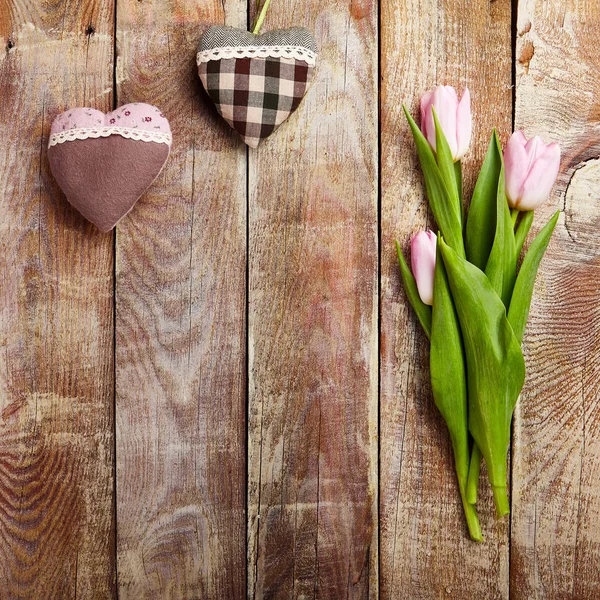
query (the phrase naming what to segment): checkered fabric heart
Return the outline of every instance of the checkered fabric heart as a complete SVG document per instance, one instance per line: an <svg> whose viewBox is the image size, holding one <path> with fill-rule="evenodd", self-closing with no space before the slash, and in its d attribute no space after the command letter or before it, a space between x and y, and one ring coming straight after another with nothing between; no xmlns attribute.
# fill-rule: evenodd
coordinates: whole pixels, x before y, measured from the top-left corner
<svg viewBox="0 0 600 600"><path fill-rule="evenodd" d="M197 56L198 72L204 87L220 114L240 135L248 146L257 147L260 141L268 136L295 111L305 94L313 74L316 58L316 43L311 32L303 27L273 31L260 35L234 28L223 26L212 26L202 37Z"/></svg>

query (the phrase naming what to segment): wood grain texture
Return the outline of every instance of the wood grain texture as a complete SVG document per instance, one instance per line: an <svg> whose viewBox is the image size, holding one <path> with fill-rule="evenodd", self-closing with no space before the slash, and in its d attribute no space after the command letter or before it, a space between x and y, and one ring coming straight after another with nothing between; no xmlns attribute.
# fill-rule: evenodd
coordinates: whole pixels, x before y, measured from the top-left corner
<svg viewBox="0 0 600 600"><path fill-rule="evenodd" d="M240 600L244 598L389 600L447 598L595 600L600 597L600 165L600 11L597 0L519 0L515 59L511 62L511 2L375 0L274 0L263 30L304 24L315 31L321 51L315 79L299 111L256 151L247 149L218 115L200 87L194 59L200 35L212 23L244 27L255 0L81 0L0 0L0 598L45 600L87 598ZM563 212L538 277L524 346L529 376L515 414L510 534L507 520L496 522L484 473L479 506L485 544L468 541L445 425L433 405L429 382L428 345L402 292L393 241L399 239L407 252L410 235L431 224L413 142L400 106L404 101L416 115L419 96L438 82L471 89L475 119L474 141L465 163L465 190L469 197L493 125L505 140L512 126L512 67L516 68L516 127L562 144L560 177L549 203L537 212L532 236L557 208ZM51 121L59 112L76 105L111 110L115 93L119 104L141 101L159 105L172 124L175 142L165 170L113 234L101 234L70 208L49 172L46 149ZM112 64L115 34L119 61Z"/></svg>
<svg viewBox="0 0 600 600"><path fill-rule="evenodd" d="M387 600L398 598L424 599L437 598L508 598L508 522L495 522L490 488L483 472L478 507L485 542L479 545L469 540L454 471L451 446L446 426L434 405L429 382L429 345L403 292L393 240L399 239L408 258L409 238L431 223L414 144L402 110L402 102L417 116L419 97L439 83L471 90L474 119L474 140L464 163L466 198L470 197L478 167L483 159L492 127L496 126L504 139L511 127L511 9L509 1L476 3L460 0L439 2L387 1L381 4L381 261L380 485L381 598Z"/></svg>
<svg viewBox="0 0 600 600"><path fill-rule="evenodd" d="M0 382L0 598L113 598L115 590L113 496L113 332L112 303L113 271L112 236L100 233L70 208L49 172L46 151L51 120L70 106L85 105L105 110L111 108L113 1L105 0L40 4L24 0L0 0L0 168Z"/></svg>
<svg viewBox="0 0 600 600"><path fill-rule="evenodd" d="M233 25L245 25L246 7L240 3L119 0L117 28L118 52L117 79L119 103L145 101L158 105L172 124L174 146L163 173L117 231L117 467L118 583L120 598L241 599L245 593L246 538L245 497L245 446L246 182L246 155L244 146L218 117L203 92L196 72L195 55L200 36L209 24L226 21Z"/></svg>
<svg viewBox="0 0 600 600"><path fill-rule="evenodd" d="M516 66L516 127L559 143L563 151L561 171L550 203L536 211L536 231L558 207L563 212L538 276L525 342L528 377L515 417L511 554L511 599L594 599L600 596L600 380L600 242L597 234L600 223L600 107L599 54L597 40L600 17L597 2L530 1L519 2L517 29Z"/></svg>
<svg viewBox="0 0 600 600"><path fill-rule="evenodd" d="M281 0L272 4L263 31L303 24L315 31L320 55L312 86L299 110L263 145L249 154L249 492L248 598L297 599L378 598L377 485L377 3L367 0L349 4L332 0L312 0L302 3Z"/></svg>

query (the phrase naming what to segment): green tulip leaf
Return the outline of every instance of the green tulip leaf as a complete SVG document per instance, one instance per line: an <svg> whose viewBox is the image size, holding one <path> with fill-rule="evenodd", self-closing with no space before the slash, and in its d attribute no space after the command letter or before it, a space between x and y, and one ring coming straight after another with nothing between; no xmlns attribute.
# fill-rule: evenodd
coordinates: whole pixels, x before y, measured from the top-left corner
<svg viewBox="0 0 600 600"><path fill-rule="evenodd" d="M503 515L509 512L508 496L506 491L507 461L512 415L525 378L525 364L520 345L507 318L505 306L484 273L479 269L461 257L442 241L440 245L451 291L461 328L467 366L468 418L470 432L485 458L492 487L498 515Z"/></svg>
<svg viewBox="0 0 600 600"><path fill-rule="evenodd" d="M407 297L415 312L428 338L431 337L432 310L430 306L422 302L418 292L416 281L403 256L400 244L396 240L396 246L402 279Z"/></svg>
<svg viewBox="0 0 600 600"><path fill-rule="evenodd" d="M534 211L526 211L521 213L522 215L518 225L515 231L515 237L516 253L517 259L520 254L527 236L532 225L534 217Z"/></svg>
<svg viewBox="0 0 600 600"><path fill-rule="evenodd" d="M540 262L546 250L560 214L558 210L550 220L541 230L531 244L522 264L517 277L508 312L508 319L512 327L517 340L521 343L525 331L536 277Z"/></svg>
<svg viewBox="0 0 600 600"><path fill-rule="evenodd" d="M438 167L450 199L455 205L462 223L462 203L457 186L457 179L452 154L448 143L440 124L435 110L432 106L432 110L436 132L436 155Z"/></svg>
<svg viewBox="0 0 600 600"><path fill-rule="evenodd" d="M466 501L466 492L470 458L469 447L469 436L467 414L467 391L466 370L459 322L454 306L440 250L440 245L438 236L437 260L435 269L431 333L430 364L431 382L434 401L448 427L454 454L455 467L469 531L472 539L481 541L482 537L477 514L473 506Z"/></svg>
<svg viewBox="0 0 600 600"><path fill-rule="evenodd" d="M473 443L467 485L466 499L471 504L475 504L477 501L479 478L480 480L480 470L482 454L476 443Z"/></svg>
<svg viewBox="0 0 600 600"><path fill-rule="evenodd" d="M496 131L494 129L488 148L472 197L467 218L465 237L466 255L469 261L481 269L485 269L494 241L496 225L497 199L498 184L502 162L502 158L499 148Z"/></svg>
<svg viewBox="0 0 600 600"><path fill-rule="evenodd" d="M459 213L456 203L452 201L445 183L444 179L436 162L435 156L429 144L404 105L404 111L412 132L423 173L428 200L435 220L445 240L460 256L464 256L464 247Z"/></svg>
<svg viewBox="0 0 600 600"><path fill-rule="evenodd" d="M502 163L497 184L496 209L496 227L494 240L485 269L486 274L496 292L501 298L506 308L508 309L516 277L516 264L517 258L515 240L512 221L505 193L504 168Z"/></svg>
<svg viewBox="0 0 600 600"><path fill-rule="evenodd" d="M466 366L464 360L462 341L459 325L438 243L434 282L431 335L430 366L432 390L435 403L447 424L455 453L456 468L459 477L467 477L469 466Z"/></svg>

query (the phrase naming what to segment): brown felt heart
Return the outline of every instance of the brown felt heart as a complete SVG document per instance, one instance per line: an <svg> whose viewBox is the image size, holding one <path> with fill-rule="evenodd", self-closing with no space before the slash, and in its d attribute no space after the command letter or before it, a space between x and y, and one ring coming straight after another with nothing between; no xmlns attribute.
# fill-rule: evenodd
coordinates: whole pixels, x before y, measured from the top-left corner
<svg viewBox="0 0 600 600"><path fill-rule="evenodd" d="M68 201L86 218L103 231L109 231L132 209L136 202L159 174L168 157L172 139L169 124L158 108L143 103L135 103L125 105L107 114L88 108L78 108L67 111L56 118L52 125L48 151L48 156L51 170Z"/></svg>
<svg viewBox="0 0 600 600"><path fill-rule="evenodd" d="M313 74L316 58L316 43L311 32L303 27L272 31L261 35L226 26L213 26L202 36L197 56L198 72L204 87L220 114L241 136L247 145L255 148L262 139L266 138L294 112L306 93Z"/></svg>

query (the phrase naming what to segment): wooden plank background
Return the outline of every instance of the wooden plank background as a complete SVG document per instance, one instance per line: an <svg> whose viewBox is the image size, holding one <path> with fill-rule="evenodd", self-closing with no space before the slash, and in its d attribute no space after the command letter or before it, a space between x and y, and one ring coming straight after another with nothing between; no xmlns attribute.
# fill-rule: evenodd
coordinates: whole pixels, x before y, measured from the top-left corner
<svg viewBox="0 0 600 600"><path fill-rule="evenodd" d="M508 2L473 3L467 0L422 3L409 1L382 3L381 34L381 335L380 474L381 598L508 598L508 521L495 521L491 488L482 484L478 510L486 541L475 550L467 535L447 428L433 403L429 381L429 343L403 293L396 256L395 240L400 240L408 257L410 236L432 224L412 137L402 110L402 102L418 115L420 95L440 82L469 88L473 97L474 137L471 149L463 165L465 193L470 195L494 125L504 141L511 129L511 8Z"/></svg>
<svg viewBox="0 0 600 600"><path fill-rule="evenodd" d="M595 33L600 23L598 3L529 0L519 5L516 53L517 78L515 124L527 133L535 132L562 145L563 152L560 178L549 203L538 213L536 230L558 208L563 210L538 282L525 343L528 377L515 421L511 571L511 595L526 598L600 598L600 309L600 255L597 228L600 223L600 82L595 74L600 66L600 51L594 47Z"/></svg>
<svg viewBox="0 0 600 600"><path fill-rule="evenodd" d="M114 518L113 505L114 469L114 401L113 235L103 235L69 207L49 171L46 150L51 120L68 106L90 105L106 111L112 107L114 4L111 0L71 1L61 3L0 2L0 32L4 46L0 61L0 345L0 598L110 598L115 592Z"/></svg>
<svg viewBox="0 0 600 600"><path fill-rule="evenodd" d="M117 102L143 101L159 105L169 119L176 139L166 168L136 213L131 213L116 232L116 289L117 553L119 597L126 598L241 598L245 590L246 428L246 329L246 151L207 107L195 69L195 51L202 33L209 23L227 21L234 25L245 25L245 5L231 3L225 13L219 0L202 6L184 2L142 3L130 0L117 4Z"/></svg>
<svg viewBox="0 0 600 600"><path fill-rule="evenodd" d="M211 107L195 72L195 49L204 30L216 22L245 28L256 14L255 0L95 0L34 3L26 0L0 0L0 453L0 598L332 599L534 598L592 600L600 597L600 113L599 4L594 0L445 1L375 0L274 0L264 30L303 24L315 31L321 53L315 81L296 115L257 150L247 150ZM563 213L540 272L525 341L529 377L515 416L511 467L512 515L497 523L487 486L481 485L480 517L486 540L480 546L468 541L453 472L448 436L430 397L427 344L401 290L393 244L431 223L402 103L416 112L420 95L438 82L469 88L473 94L474 140L465 165L465 188L469 194L493 125L504 142L514 126L562 144L562 171L549 203L537 214L535 232L557 207ZM46 150L51 119L70 106L85 105L105 110L134 100L158 104L171 122L175 141L167 167L113 234L100 234L69 207L49 172Z"/></svg>
<svg viewBox="0 0 600 600"><path fill-rule="evenodd" d="M276 2L268 21L275 28L291 23L309 26L318 36L320 52L319 72L307 98L286 128L249 157L249 350L248 499L249 536L248 557L248 596L252 598L377 598L377 590L377 194L377 7L368 0L349 12L347 5L332 0L311 0L298 15L292 2Z"/></svg>

